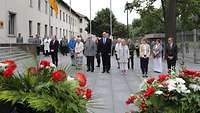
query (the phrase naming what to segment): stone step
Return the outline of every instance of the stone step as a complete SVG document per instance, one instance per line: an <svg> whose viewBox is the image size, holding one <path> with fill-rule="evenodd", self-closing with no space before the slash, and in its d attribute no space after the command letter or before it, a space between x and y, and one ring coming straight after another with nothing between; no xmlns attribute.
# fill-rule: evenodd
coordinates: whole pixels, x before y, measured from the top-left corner
<svg viewBox="0 0 200 113"><path fill-rule="evenodd" d="M20 54L15 54L4 56L0 56L0 61L7 59L15 60L15 61L26 58L30 58L33 56L31 54L27 53L18 53Z"/></svg>
<svg viewBox="0 0 200 113"><path fill-rule="evenodd" d="M25 51L17 47L0 47L0 61L7 59L11 59L16 61L21 60L27 59L28 58L32 58L32 57L31 53Z"/></svg>

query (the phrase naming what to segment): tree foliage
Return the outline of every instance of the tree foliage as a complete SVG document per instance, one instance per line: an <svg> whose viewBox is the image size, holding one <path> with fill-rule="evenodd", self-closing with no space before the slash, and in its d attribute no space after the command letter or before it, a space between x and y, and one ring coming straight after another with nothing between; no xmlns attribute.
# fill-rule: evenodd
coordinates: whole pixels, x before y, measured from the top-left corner
<svg viewBox="0 0 200 113"><path fill-rule="evenodd" d="M159 32L165 31L168 35L170 34L170 30L172 27L175 31L172 32L175 32L176 30L175 28L177 27L177 31L188 30L195 29L193 28L199 29L200 23L200 1L198 0L160 0L161 4L161 7L158 9L154 8L153 4L159 0L133 0L132 7L131 7L139 13L141 17L140 20L140 26L134 26L135 23L133 20L133 25L134 31L136 31L135 35L142 34L150 33ZM173 20L174 19L170 19L173 15L172 16L170 10L175 7L176 9L176 22L172 22ZM176 6L172 6L174 1L176 2ZM137 24L139 22L137 21L136 21ZM176 23L177 21L177 25Z"/></svg>
<svg viewBox="0 0 200 113"><path fill-rule="evenodd" d="M97 14L95 18L94 19L93 21L92 19L92 34L96 35L96 36L100 37L102 36L102 32L108 32L109 34L110 30L110 11L107 7L106 9L102 9L101 11L97 12ZM119 37L124 38L128 37L128 33L127 30L126 25L122 24L123 23L118 22L114 14L112 12L113 17L112 15L113 32L113 36L115 37ZM89 27L85 30L89 31Z"/></svg>

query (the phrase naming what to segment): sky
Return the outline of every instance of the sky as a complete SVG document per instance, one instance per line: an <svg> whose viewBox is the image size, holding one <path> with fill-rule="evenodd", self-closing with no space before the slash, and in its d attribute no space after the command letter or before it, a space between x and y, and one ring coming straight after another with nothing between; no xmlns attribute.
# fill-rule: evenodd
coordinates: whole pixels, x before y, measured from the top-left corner
<svg viewBox="0 0 200 113"><path fill-rule="evenodd" d="M114 14L118 21L122 23L127 24L127 16L126 18L127 14L124 12L124 8L127 1L130 2L134 1L132 0L112 0L112 10ZM90 15L90 11L89 2L90 0L71 0L71 1L72 7L75 11L87 16L89 19ZM91 5L92 3L92 11L91 13L92 19L97 15L95 14L103 8L109 8L110 6L110 0L91 0L92 1ZM129 24L132 23L133 19L141 17L138 15L140 14L138 14L134 11L132 11L129 15ZM160 5L160 2L156 2L154 5L157 7L161 6ZM68 5L70 0L64 0ZM159 1L161 0L157 0Z"/></svg>

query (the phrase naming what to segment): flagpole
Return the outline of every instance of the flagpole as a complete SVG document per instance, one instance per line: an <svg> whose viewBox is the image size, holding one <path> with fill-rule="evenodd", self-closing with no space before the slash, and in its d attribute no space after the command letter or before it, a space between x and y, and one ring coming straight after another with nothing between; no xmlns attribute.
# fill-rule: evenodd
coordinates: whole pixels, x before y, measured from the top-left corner
<svg viewBox="0 0 200 113"><path fill-rule="evenodd" d="M71 19L72 13L71 15L72 11L71 4L71 0L69 1L70 3L70 19L69 17L70 23L70 30L69 35L71 39L72 33L72 32L71 29L72 31L71 26L72 20Z"/></svg>
<svg viewBox="0 0 200 113"><path fill-rule="evenodd" d="M90 36L92 33L92 28L91 15L91 0L90 1Z"/></svg>
<svg viewBox="0 0 200 113"><path fill-rule="evenodd" d="M110 0L110 36L112 37L113 32L112 25L112 0Z"/></svg>
<svg viewBox="0 0 200 113"><path fill-rule="evenodd" d="M49 39L51 35L51 7L49 3Z"/></svg>

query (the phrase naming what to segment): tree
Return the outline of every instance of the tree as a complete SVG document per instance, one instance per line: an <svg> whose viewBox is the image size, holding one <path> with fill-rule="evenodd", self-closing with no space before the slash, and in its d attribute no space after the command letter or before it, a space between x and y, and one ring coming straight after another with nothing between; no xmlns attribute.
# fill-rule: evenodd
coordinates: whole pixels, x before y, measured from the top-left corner
<svg viewBox="0 0 200 113"><path fill-rule="evenodd" d="M175 37L176 27L176 6L177 0L161 0L162 5L163 19L164 24L165 28L166 37L173 36L171 37ZM140 13L145 10L151 10L153 6L153 3L157 0L133 0L133 8Z"/></svg>
<svg viewBox="0 0 200 113"><path fill-rule="evenodd" d="M138 37L139 36L146 34L153 33L164 32L164 25L162 17L162 13L161 9L158 9L151 7L151 9L149 8L148 10L146 9L141 10L140 13L140 19L135 19L132 24L133 32L134 32L134 36Z"/></svg>
<svg viewBox="0 0 200 113"><path fill-rule="evenodd" d="M108 32L109 34L110 30L110 9L108 8L104 9L100 10L102 11L97 12L97 14L93 21L92 22L92 34L93 34L100 37L101 35L102 37L102 32ZM114 29L117 22L117 21L115 17L113 13L112 16L113 14L112 18L113 28ZM89 28L88 28L85 30L89 31Z"/></svg>

